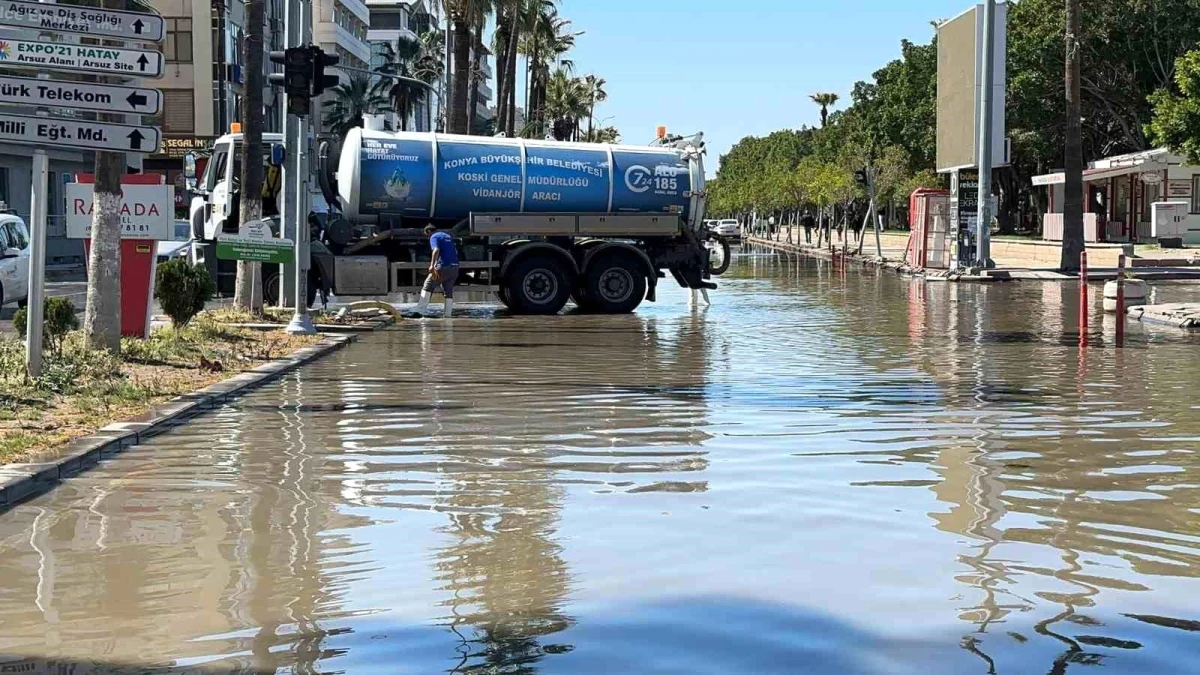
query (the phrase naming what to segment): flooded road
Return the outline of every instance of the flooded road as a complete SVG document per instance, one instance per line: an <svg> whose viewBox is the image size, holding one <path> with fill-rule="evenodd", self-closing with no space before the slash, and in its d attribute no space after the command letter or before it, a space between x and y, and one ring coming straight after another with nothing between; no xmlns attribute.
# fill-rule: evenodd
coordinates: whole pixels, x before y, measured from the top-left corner
<svg viewBox="0 0 1200 675"><path fill-rule="evenodd" d="M475 309L468 318L403 322L112 460L0 516L0 668L3 672L622 673L631 672L1066 673L1196 672L1200 640L1200 338L1132 325L1123 351L1106 346L1098 304L1091 345L1082 354L1072 333L1078 297L1072 285L1024 283L985 286L925 283L870 269L832 275L827 262L761 253L740 256L708 309L688 310L682 291L664 286L660 303L622 317L510 318ZM1163 298L1195 297L1200 287L1161 287Z"/></svg>

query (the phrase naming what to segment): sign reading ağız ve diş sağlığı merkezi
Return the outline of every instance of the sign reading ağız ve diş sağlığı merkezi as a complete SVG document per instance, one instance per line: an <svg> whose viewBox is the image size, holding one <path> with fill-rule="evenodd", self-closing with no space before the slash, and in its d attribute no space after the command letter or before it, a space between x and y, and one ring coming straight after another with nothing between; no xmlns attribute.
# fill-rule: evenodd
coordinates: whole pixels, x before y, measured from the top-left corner
<svg viewBox="0 0 1200 675"><path fill-rule="evenodd" d="M77 5L42 3L23 0L10 0L0 4L0 25L48 31L59 31L147 42L161 42L165 36L165 23L163 17L154 13L130 12Z"/></svg>

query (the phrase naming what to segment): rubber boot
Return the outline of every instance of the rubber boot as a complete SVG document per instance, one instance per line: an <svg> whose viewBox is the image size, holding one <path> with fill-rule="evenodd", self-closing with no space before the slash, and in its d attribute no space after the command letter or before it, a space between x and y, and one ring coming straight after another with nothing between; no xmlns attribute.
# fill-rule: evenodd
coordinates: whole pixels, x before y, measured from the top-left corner
<svg viewBox="0 0 1200 675"><path fill-rule="evenodd" d="M432 294L433 293L422 291L418 305L414 310L404 313L404 316L408 318L421 318L427 310Z"/></svg>
<svg viewBox="0 0 1200 675"><path fill-rule="evenodd" d="M444 298L444 305L443 318L451 318L453 309L454 302L452 298Z"/></svg>

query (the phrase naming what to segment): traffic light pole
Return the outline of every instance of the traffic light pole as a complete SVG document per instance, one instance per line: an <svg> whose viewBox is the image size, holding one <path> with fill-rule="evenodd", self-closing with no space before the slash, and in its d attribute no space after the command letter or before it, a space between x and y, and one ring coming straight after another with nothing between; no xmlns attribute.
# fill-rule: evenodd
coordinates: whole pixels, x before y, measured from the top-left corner
<svg viewBox="0 0 1200 675"><path fill-rule="evenodd" d="M293 144L288 153L288 161L293 169L289 172L293 177L292 210L295 227L294 302L295 312L285 331L292 334L314 334L316 331L308 311L307 275L310 264L308 257L308 240L309 236L308 215L308 125L306 121L312 119L312 108L310 99L308 118L288 114L289 127L294 131L286 137ZM297 47L308 44L311 39L311 5L309 0L288 0L288 20L295 18L299 24L295 33L298 41L290 46ZM293 34L290 24L287 31L290 40Z"/></svg>
<svg viewBox="0 0 1200 675"><path fill-rule="evenodd" d="M284 163L282 169L282 187L280 199L281 236L297 238L299 220L296 210L296 195L298 176L293 158L297 144L299 122L297 118L287 112L287 98L286 89L281 89L280 94L283 98L283 143L286 150ZM299 46L300 23L298 19L299 0L285 0L285 48L289 48ZM279 308L294 307L294 276L296 272L296 263L284 265L280 277Z"/></svg>

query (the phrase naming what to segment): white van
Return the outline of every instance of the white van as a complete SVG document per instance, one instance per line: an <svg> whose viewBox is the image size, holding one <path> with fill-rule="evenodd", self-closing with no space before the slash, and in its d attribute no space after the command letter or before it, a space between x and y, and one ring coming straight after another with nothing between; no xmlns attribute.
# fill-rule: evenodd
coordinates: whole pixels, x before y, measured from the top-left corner
<svg viewBox="0 0 1200 675"><path fill-rule="evenodd" d="M15 302L21 307L25 307L28 291L28 281L30 262L30 237L28 228L20 217L7 214L0 214L0 305Z"/></svg>

